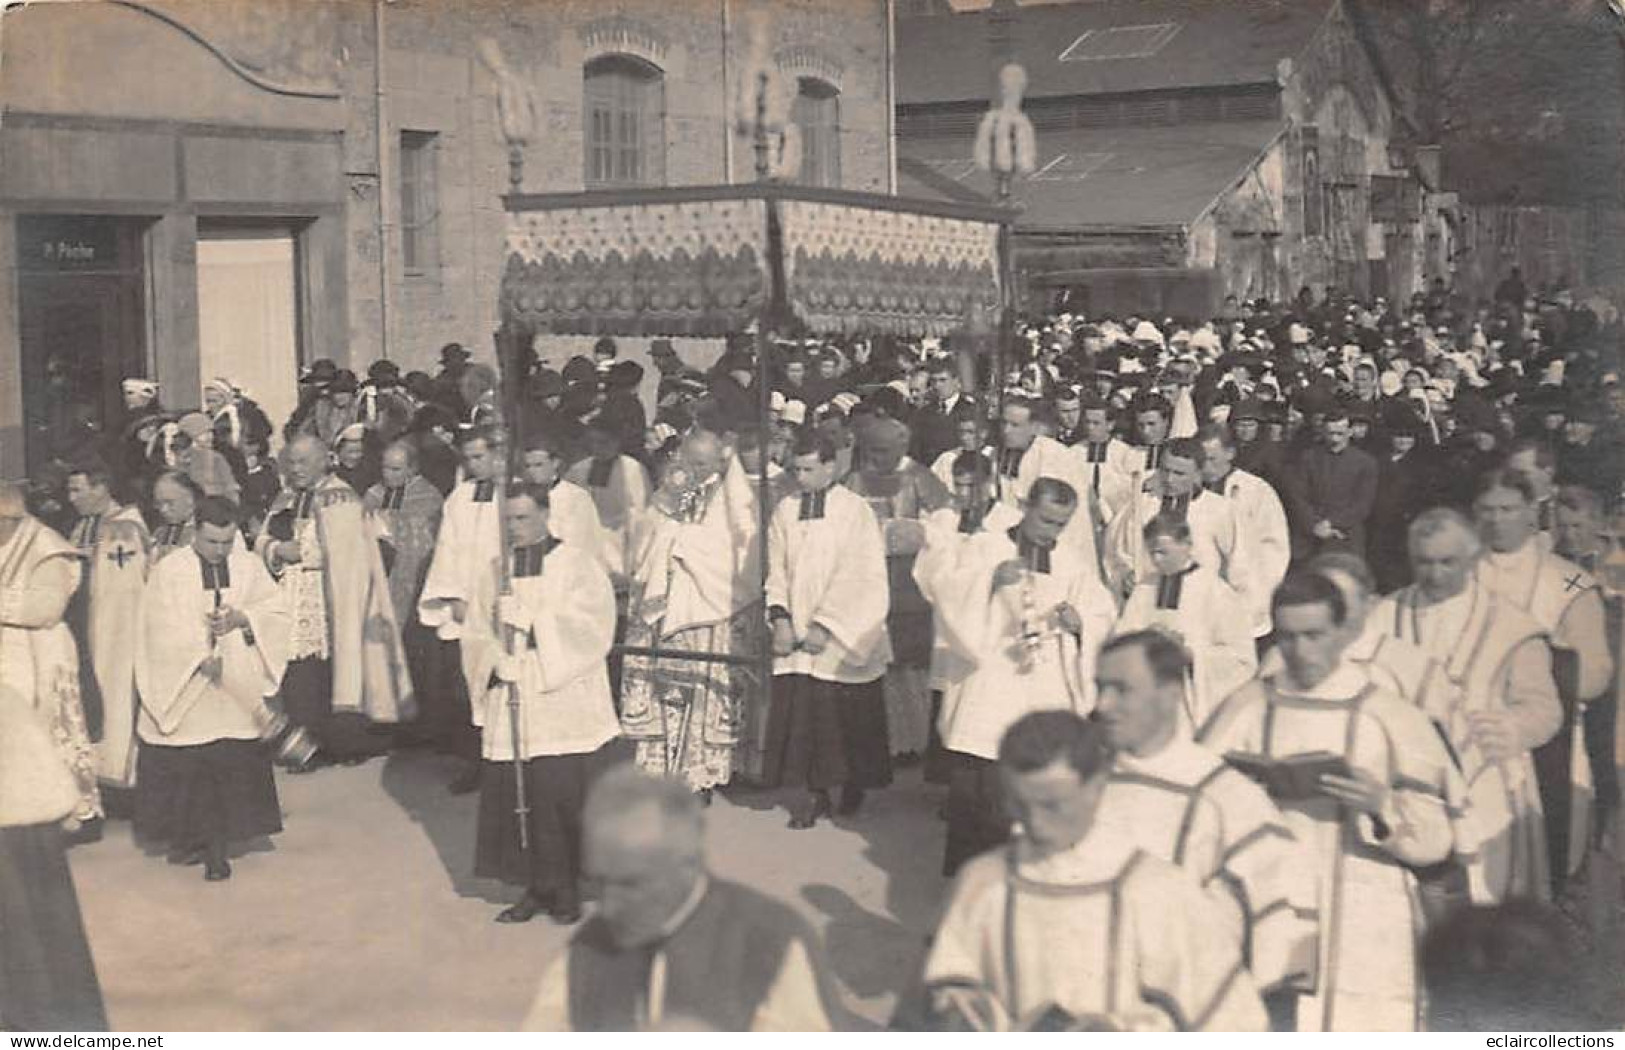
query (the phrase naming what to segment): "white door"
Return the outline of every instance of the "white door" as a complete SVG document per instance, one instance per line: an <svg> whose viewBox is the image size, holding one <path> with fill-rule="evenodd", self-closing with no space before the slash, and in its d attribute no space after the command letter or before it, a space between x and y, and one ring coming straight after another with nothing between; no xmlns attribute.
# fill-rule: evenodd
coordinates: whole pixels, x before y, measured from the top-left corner
<svg viewBox="0 0 1625 1050"><path fill-rule="evenodd" d="M201 380L205 383L216 376L229 379L262 407L277 434L296 405L298 362L295 242L292 232L254 229L200 231L198 245L198 288Z"/></svg>

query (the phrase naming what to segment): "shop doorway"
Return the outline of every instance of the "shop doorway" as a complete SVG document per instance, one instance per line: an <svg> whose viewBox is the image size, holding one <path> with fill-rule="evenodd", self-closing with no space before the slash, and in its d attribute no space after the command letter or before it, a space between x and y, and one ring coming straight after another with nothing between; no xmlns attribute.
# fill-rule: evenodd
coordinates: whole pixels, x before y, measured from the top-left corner
<svg viewBox="0 0 1625 1050"><path fill-rule="evenodd" d="M17 217L18 300L25 427L24 454L29 476L36 476L53 461L65 463L103 451L123 424L120 384L125 377L147 375L144 244L143 233L151 220L97 216L24 215Z"/></svg>

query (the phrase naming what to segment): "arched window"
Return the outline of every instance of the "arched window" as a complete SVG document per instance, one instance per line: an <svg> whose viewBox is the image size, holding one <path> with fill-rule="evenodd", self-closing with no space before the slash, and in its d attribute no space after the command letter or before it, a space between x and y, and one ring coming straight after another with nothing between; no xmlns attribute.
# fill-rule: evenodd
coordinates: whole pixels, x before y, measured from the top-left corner
<svg viewBox="0 0 1625 1050"><path fill-rule="evenodd" d="M798 83L798 92L792 108L792 118L800 130L802 146L802 162L799 180L803 185L837 187L841 185L840 150L839 91L825 81L803 76Z"/></svg>
<svg viewBox="0 0 1625 1050"><path fill-rule="evenodd" d="M663 74L658 67L630 56L614 55L593 59L584 68L585 185L589 188L664 184L665 175L665 151Z"/></svg>

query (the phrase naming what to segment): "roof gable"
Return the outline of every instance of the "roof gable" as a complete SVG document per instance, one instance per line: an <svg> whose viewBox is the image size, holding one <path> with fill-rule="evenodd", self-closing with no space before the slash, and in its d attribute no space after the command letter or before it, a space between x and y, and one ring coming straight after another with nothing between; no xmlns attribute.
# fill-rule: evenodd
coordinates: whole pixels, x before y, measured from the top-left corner
<svg viewBox="0 0 1625 1050"><path fill-rule="evenodd" d="M1074 2L1020 6L1011 16L1009 30L1013 59L1027 67L1029 98L1195 87L1215 87L1276 81L1280 60L1301 54L1339 0L1078 0ZM991 39L999 28L986 11L901 19L898 24L897 88L899 105L918 105L989 98L993 78Z"/></svg>

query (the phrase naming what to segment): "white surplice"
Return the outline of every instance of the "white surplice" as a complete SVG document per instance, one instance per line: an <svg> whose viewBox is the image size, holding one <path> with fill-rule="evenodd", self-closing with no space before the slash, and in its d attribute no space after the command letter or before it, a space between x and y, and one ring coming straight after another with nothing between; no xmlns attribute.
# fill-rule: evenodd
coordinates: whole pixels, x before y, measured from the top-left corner
<svg viewBox="0 0 1625 1050"><path fill-rule="evenodd" d="M892 655L887 626L889 582L882 531L866 500L838 484L826 490L823 517L802 521L800 495L791 494L776 506L769 525L769 567L766 598L769 608L781 607L788 612L796 638L801 640L815 623L827 629L831 642L816 656L799 647L789 656L774 658L774 675L799 674L830 682L857 684L872 682L884 675Z"/></svg>
<svg viewBox="0 0 1625 1050"><path fill-rule="evenodd" d="M259 736L255 713L278 689L287 660L291 618L285 599L258 556L234 548L225 561L230 585L219 590L220 604L243 612L250 626L212 640L207 625L207 615L215 609L215 590L205 587L200 559L191 551L178 550L155 565L147 582L135 631L138 641L135 671L141 698L138 731L142 742L165 746L191 746L223 739L252 740ZM221 659L221 675L213 681L201 672L202 663L213 654Z"/></svg>
<svg viewBox="0 0 1625 1050"><path fill-rule="evenodd" d="M1095 655L1117 616L1113 602L1097 578L1095 568L1078 548L1059 542L1050 553L1050 572L1027 571L1021 582L994 590L993 577L999 565L1021 557L1011 530L981 533L964 542L956 562L931 574L940 643L949 650L944 666L944 695L938 728L946 749L994 760L1000 738L1012 723L1032 710L1067 709L1086 716L1093 708ZM1072 605L1082 623L1081 635L1074 635L1055 624L1053 610L1062 602ZM1023 642L1024 622L1030 643Z"/></svg>
<svg viewBox="0 0 1625 1050"><path fill-rule="evenodd" d="M512 577L511 617L498 621L498 565L494 558L477 572L463 639L465 664L480 687L472 696L473 723L482 730L482 756L491 762L514 760L512 696L517 697L520 731L520 757L525 759L591 753L620 733L605 662L614 639L616 612L614 594L608 577L595 555L558 542L544 555L538 575ZM500 665L510 672L515 689L492 681ZM514 632L511 657L505 633Z"/></svg>

